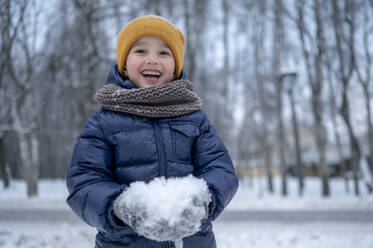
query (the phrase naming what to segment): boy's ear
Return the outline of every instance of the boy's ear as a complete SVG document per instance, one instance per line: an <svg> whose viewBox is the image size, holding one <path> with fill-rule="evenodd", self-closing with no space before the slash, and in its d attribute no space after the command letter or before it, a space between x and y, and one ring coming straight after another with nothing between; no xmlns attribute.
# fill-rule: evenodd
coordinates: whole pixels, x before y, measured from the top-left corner
<svg viewBox="0 0 373 248"><path fill-rule="evenodd" d="M125 67L123 72L124 76L128 78L128 73L126 68Z"/></svg>

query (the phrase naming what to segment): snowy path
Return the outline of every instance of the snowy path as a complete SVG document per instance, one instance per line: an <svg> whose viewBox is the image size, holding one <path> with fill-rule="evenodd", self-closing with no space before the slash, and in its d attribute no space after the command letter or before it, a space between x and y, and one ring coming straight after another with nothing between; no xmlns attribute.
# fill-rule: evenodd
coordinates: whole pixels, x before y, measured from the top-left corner
<svg viewBox="0 0 373 248"><path fill-rule="evenodd" d="M319 248L323 247L330 248L349 248L353 247L364 248L373 248L373 211L337 211L333 210L299 211L272 211L268 210L256 211L227 211L214 223L214 227L218 248ZM69 248L73 247L86 248L94 247L95 230L84 224L71 212L64 209L56 210L38 209L10 210L0 209L0 248L30 248L34 247L59 248Z"/></svg>
<svg viewBox="0 0 373 248"><path fill-rule="evenodd" d="M360 210L356 211L350 210L318 210L314 211L308 210L299 210L295 211L283 210L232 210L223 212L217 221L222 222L240 222L244 221L253 222L279 222L288 223L297 222L301 223L310 222L351 222L368 223L373 224L373 211L369 210ZM80 223L82 222L69 210L47 209L0 209L0 222L51 222L65 222L73 224Z"/></svg>
<svg viewBox="0 0 373 248"><path fill-rule="evenodd" d="M231 223L227 225L226 223L217 223L214 227L218 248L285 248L350 248L354 247L361 248L373 248L373 240L372 236L373 228L373 223L367 224L336 223L332 222L328 223L287 223L287 224L275 222L254 222L250 223L240 222L238 223Z"/></svg>
<svg viewBox="0 0 373 248"><path fill-rule="evenodd" d="M353 223L335 222L319 223L315 222L311 223L293 223L265 222L215 222L214 227L218 248L280 248L284 247L291 248L349 248L353 247L364 248L373 248L373 240L372 235L373 227L373 223ZM30 248L34 247L57 248L69 248L73 247L86 248L90 248L94 247L94 240L95 230L87 225L80 224L58 223L22 222L6 222L0 221L0 248Z"/></svg>

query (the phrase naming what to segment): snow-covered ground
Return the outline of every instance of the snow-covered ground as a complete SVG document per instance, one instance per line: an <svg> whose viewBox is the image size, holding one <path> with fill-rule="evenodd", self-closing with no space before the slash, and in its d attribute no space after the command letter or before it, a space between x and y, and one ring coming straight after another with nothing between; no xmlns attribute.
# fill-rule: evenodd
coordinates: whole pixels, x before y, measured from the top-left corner
<svg viewBox="0 0 373 248"><path fill-rule="evenodd" d="M346 192L345 184L343 179L335 178L330 180L330 191L331 193L329 197L321 197L321 181L317 178L306 178L304 184L305 186L302 197L299 196L298 189L298 181L294 178L288 178L288 197L281 196L281 183L280 178L274 178L274 184L275 192L271 194L266 191L266 178L257 178L252 180L248 180L241 182L237 194L226 210L262 209L289 210L369 210L373 210L373 194L369 194L363 182L360 182L360 196L354 196L353 180L349 180L349 192Z"/></svg>
<svg viewBox="0 0 373 248"><path fill-rule="evenodd" d="M373 222L309 222L305 223L297 222L286 223L273 221L257 222L229 222L215 221L214 227L218 248L278 248L282 247L293 248L349 248L353 247L364 248L373 248ZM296 180L289 179L289 197L282 197L278 194L280 182L276 177L275 184L277 192L272 194L265 193L265 179L261 178L250 181L241 182L237 195L225 211L240 210L256 210L260 209L279 210L373 210L373 197L367 193L365 187L361 185L361 197L353 196L353 188L351 182L350 193L345 192L343 181L334 179L331 182L331 198L320 198L320 180L306 179L306 189L302 198L298 197ZM87 248L94 247L94 241L95 229L83 224L41 222L4 222L0 220L0 248L13 248L50 247L57 248L72 247ZM68 209L65 203L67 193L64 180L42 180L39 184L39 196L32 199L27 199L25 191L25 184L20 181L12 181L10 188L6 190L0 189L0 209L33 209Z"/></svg>
<svg viewBox="0 0 373 248"><path fill-rule="evenodd" d="M330 183L331 196L326 198L321 197L321 187L320 180L315 178L307 178L305 181L305 189L302 197L298 197L297 180L293 178L289 178L288 185L288 197L282 197L280 193L280 178L274 178L275 193L266 193L265 178L257 178L250 181L248 180L240 182L240 186L237 193L227 209L227 211L232 210L260 209L293 210L314 210L337 209L343 209L358 210L369 209L373 210L373 194L369 195L366 188L361 181L360 186L361 196L355 196L353 192L353 182L350 180L350 192L346 193L345 186L342 179L332 179ZM13 180L9 188L5 190L0 188L0 209L4 208L8 209L13 208L36 208L40 209L47 208L68 209L65 200L68 195L64 180L59 179L57 180L41 180L39 183L39 196L34 198L28 199L26 195L26 186L24 182L19 180Z"/></svg>
<svg viewBox="0 0 373 248"><path fill-rule="evenodd" d="M372 236L373 224L343 223L307 223L303 224L263 223L234 223L216 222L214 227L218 248L279 248L283 247L290 248L373 248L373 240ZM0 247L5 248L37 248L41 247L50 248L93 248L95 231L91 228L84 225L73 225L65 223L6 223L0 222Z"/></svg>

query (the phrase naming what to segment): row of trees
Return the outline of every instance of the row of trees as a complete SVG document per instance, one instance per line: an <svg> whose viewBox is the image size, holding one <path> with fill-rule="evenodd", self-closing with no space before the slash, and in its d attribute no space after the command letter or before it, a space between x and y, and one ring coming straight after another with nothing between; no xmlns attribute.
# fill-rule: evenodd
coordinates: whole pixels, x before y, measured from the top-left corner
<svg viewBox="0 0 373 248"><path fill-rule="evenodd" d="M342 149L344 144L349 144L355 194L359 194L360 161L368 156L373 157L372 102L372 49L369 45L373 38L373 0L311 0L245 0L239 1L217 0L159 0L147 1L113 0L109 1L95 0L46 1L32 0L0 0L0 50L0 168L4 184L8 186L9 176L22 177L27 181L29 195L37 195L37 180L41 177L64 177L70 158L74 142L89 115L99 107L93 99L94 94L104 83L111 64L115 61L115 36L131 19L144 14L156 14L166 17L182 29L187 39L185 62L185 69L204 101L204 108L229 148L238 166L246 164L264 167L267 174L268 191L273 191L273 167L279 166L282 178L281 193L287 194L287 170L289 164L304 164L302 153L311 150L317 150L323 195L330 195L328 179L329 172L326 152L331 145L338 147L340 161L347 156ZM297 166L301 192L303 185L301 166ZM370 148L366 155L360 148L362 144ZM373 166L370 158L370 171Z"/></svg>

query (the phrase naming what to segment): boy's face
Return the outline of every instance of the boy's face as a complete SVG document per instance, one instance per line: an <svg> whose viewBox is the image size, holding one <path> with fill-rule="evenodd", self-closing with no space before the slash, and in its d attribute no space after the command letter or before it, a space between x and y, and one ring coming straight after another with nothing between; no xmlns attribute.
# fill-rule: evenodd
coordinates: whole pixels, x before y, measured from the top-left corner
<svg viewBox="0 0 373 248"><path fill-rule="evenodd" d="M128 54L126 61L127 76L134 85L138 88L146 88L154 86L159 86L174 80L175 63L172 52L165 42L158 38L150 36L145 36L136 41L131 48Z"/></svg>

